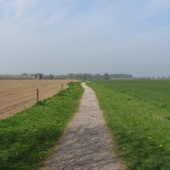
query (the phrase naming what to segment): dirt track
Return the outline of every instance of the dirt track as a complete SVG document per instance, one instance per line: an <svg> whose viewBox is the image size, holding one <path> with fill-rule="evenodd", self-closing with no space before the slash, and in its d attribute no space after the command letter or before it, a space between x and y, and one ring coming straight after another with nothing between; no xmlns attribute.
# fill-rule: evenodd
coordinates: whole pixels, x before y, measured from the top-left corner
<svg viewBox="0 0 170 170"><path fill-rule="evenodd" d="M48 164L47 162L48 169L55 170L121 170L123 169L113 152L113 144L110 138L102 115L102 111L99 109L98 102L96 98L95 93L88 87L83 82L83 86L85 90L84 94L81 101L80 107L78 112L73 119L66 130L65 134L60 143L59 148L55 152L49 159Z"/></svg>

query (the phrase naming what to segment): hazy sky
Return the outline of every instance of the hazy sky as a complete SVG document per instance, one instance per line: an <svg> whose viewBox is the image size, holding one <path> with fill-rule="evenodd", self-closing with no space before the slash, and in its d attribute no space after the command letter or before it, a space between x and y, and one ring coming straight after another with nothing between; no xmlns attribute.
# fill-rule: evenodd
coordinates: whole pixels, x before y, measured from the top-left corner
<svg viewBox="0 0 170 170"><path fill-rule="evenodd" d="M135 76L170 76L170 0L0 0L0 74L11 73L15 74L24 73L31 73L40 72L47 74L88 73L125 73L132 74Z"/></svg>

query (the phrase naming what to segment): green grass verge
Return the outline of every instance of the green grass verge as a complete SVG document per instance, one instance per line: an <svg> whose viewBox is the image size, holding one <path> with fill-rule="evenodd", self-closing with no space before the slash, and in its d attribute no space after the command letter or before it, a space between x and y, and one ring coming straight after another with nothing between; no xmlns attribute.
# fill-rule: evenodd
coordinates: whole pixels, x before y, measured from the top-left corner
<svg viewBox="0 0 170 170"><path fill-rule="evenodd" d="M39 102L31 108L23 111L10 118L0 121L0 170L12 170L37 169L39 163L42 161L49 149L56 145L59 139L62 135L69 121L77 110L79 105L79 102L83 92L83 88L81 87L80 83L70 83L70 88L63 91L52 97L43 101Z"/></svg>
<svg viewBox="0 0 170 170"><path fill-rule="evenodd" d="M137 96L132 96L132 94L124 92L124 91L113 87L113 86L100 82L93 82L87 84L92 87L96 93L97 97L98 97L101 108L104 112L104 116L111 132L113 136L113 140L116 141L117 150L117 154L124 160L129 170L166 170L170 169L170 118L169 120L170 115L168 111L170 109L163 107L163 108L156 104L150 100L146 100L146 95L144 98Z"/></svg>

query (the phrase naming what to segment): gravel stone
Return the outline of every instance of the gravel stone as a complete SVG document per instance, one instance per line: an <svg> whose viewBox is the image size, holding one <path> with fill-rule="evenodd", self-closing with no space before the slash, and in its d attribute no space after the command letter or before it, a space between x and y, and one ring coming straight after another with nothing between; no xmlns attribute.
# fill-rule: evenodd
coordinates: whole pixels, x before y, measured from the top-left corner
<svg viewBox="0 0 170 170"><path fill-rule="evenodd" d="M64 135L61 140L59 146L53 155L52 154L48 162L48 167L52 170L121 170L123 169L119 161L113 152L113 143L109 135L107 127L103 117L102 112L99 107L97 98L93 90L84 83L81 83L85 91L82 97L80 106L79 110L76 114L73 119L69 124L66 130Z"/></svg>

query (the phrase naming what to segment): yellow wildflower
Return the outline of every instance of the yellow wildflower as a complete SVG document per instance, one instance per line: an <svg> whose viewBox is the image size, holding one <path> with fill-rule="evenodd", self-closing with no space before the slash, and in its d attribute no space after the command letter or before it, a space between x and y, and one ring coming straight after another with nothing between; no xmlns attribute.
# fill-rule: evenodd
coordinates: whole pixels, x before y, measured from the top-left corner
<svg viewBox="0 0 170 170"><path fill-rule="evenodd" d="M152 137L147 137L148 139L152 139Z"/></svg>

